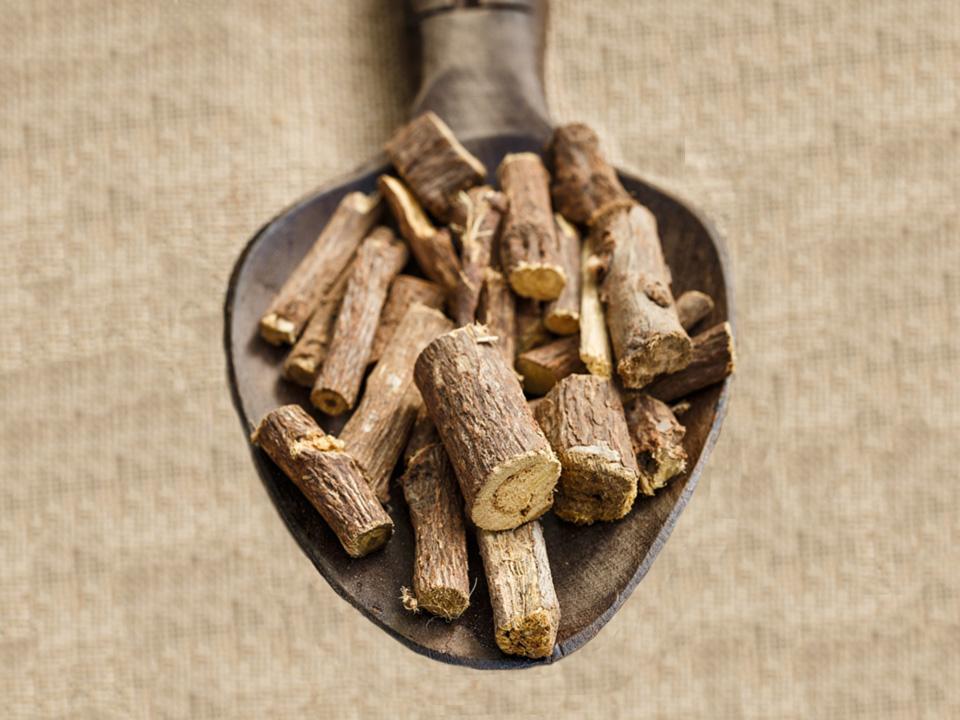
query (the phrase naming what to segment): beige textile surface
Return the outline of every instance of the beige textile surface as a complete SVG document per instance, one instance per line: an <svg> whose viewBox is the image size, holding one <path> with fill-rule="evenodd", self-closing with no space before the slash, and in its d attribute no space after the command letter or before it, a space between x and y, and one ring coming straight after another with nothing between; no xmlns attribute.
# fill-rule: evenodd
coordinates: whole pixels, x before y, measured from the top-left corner
<svg viewBox="0 0 960 720"><path fill-rule="evenodd" d="M505 675L440 665L404 649L336 597L288 536L253 470L227 393L221 342L221 303L232 263L251 234L280 207L369 156L403 117L412 92L401 50L402 16L393 3L370 0L253 1L0 0L0 310L5 325L0 350L0 717L473 717L960 718L960 477L960 339L960 155L960 4L935 0L554 1L549 33L548 98L556 119L595 123L617 161L699 202L728 234L739 310L740 373L720 443L700 487L648 577L596 640L555 666Z"/></svg>

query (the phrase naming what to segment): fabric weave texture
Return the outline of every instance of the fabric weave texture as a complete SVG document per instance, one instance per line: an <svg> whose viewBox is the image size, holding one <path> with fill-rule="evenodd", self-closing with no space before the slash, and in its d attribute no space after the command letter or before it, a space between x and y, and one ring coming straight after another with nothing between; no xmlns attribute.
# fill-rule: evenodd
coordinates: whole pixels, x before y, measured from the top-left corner
<svg viewBox="0 0 960 720"><path fill-rule="evenodd" d="M405 650L334 595L288 535L256 476L226 388L221 306L231 267L247 240L280 208L369 158L405 116L413 91L400 3L371 0L148 2L141 0L0 0L0 317L0 716L93 718L436 717L937 718L960 717L960 482L960 335L960 4L933 0L783 0L553 1L548 34L547 95L554 119L594 124L615 162L692 200L716 220L729 241L738 310L739 372L721 439L696 493L648 577L597 638L555 666L505 674L446 667Z"/></svg>

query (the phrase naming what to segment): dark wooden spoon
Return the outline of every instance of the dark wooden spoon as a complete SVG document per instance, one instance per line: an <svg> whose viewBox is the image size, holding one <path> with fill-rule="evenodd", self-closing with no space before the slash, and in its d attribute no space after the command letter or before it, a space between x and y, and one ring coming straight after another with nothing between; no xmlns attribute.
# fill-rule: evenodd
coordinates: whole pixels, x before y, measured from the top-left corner
<svg viewBox="0 0 960 720"><path fill-rule="evenodd" d="M290 532L333 589L377 625L417 652L447 662L485 668L516 668L558 660L582 646L611 618L647 572L695 487L721 427L730 381L693 395L691 408L682 416L691 469L654 498L640 498L625 520L582 527L559 523L551 514L542 519L554 580L562 611L557 645L551 657L539 662L504 655L495 644L490 603L475 542L470 539L470 573L477 580L468 611L454 624L406 612L399 601L400 587L411 583L413 538L401 492L394 490L391 511L397 532L383 551L358 561L348 557L312 506L260 450L251 450L259 475ZM434 109L493 173L505 153L542 149L550 131L541 79L545 2L471 3L430 0L413 3L422 41L422 85L412 113ZM232 272L225 305L225 345L232 398L246 432L269 410L294 401L311 410L306 391L279 378L285 350L268 345L257 337L257 321L286 277L310 246L342 196L351 190L373 191L378 175L387 169L382 157L350 178L321 189L281 213L260 230L247 245ZM675 294L694 288L712 294L717 306L703 326L732 319L732 301L721 240L706 220L686 204L633 176L622 174L623 185L654 212L659 221L666 258L673 272ZM338 432L344 422L316 416L328 432Z"/></svg>

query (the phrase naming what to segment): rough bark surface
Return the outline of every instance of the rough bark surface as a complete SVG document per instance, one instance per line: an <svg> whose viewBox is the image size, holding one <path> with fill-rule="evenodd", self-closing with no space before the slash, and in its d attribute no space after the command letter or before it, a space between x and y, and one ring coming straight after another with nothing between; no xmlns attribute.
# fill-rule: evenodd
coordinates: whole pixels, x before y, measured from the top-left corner
<svg viewBox="0 0 960 720"><path fill-rule="evenodd" d="M378 185L398 224L401 234L407 242L413 255L422 271L428 278L441 285L448 294L455 290L459 281L460 266L449 230L436 228L424 212L414 196L402 182L387 175L382 175L379 179Z"/></svg>
<svg viewBox="0 0 960 720"><path fill-rule="evenodd" d="M310 397L313 404L328 415L338 415L354 406L368 361L374 337L390 283L406 262L408 255L406 246L387 228L381 227L374 231L361 246L339 312L326 358L314 384Z"/></svg>
<svg viewBox="0 0 960 720"><path fill-rule="evenodd" d="M498 336L497 344L508 366L513 366L515 355L515 335L516 329L515 298L502 274L487 267L483 283L478 308L477 321L485 325L492 335Z"/></svg>
<svg viewBox="0 0 960 720"><path fill-rule="evenodd" d="M323 363L332 337L335 320L353 268L351 263L340 275L332 286L327 290L302 334L284 361L283 370L284 377L291 381L306 387L312 387Z"/></svg>
<svg viewBox="0 0 960 720"><path fill-rule="evenodd" d="M554 505L554 513L562 519L579 524L617 520L629 512L637 495L638 469L621 400L610 380L594 375L570 375L558 383L536 408L536 418L561 462L562 472Z"/></svg>
<svg viewBox="0 0 960 720"><path fill-rule="evenodd" d="M612 373L612 357L606 322L600 298L597 275L598 265L592 261L592 242L583 242L581 253L581 276L582 280L580 326L580 340L579 355L590 373L608 379Z"/></svg>
<svg viewBox="0 0 960 720"><path fill-rule="evenodd" d="M294 343L329 288L347 265L359 246L381 214L382 204L379 196L353 192L344 197L314 244L287 279L260 321L260 335L274 345Z"/></svg>
<svg viewBox="0 0 960 720"><path fill-rule="evenodd" d="M553 168L552 196L556 209L572 222L588 225L613 206L633 203L630 196L620 182L615 171L608 163L600 150L598 137L592 129L580 122L559 127L555 131L549 147Z"/></svg>
<svg viewBox="0 0 960 720"><path fill-rule="evenodd" d="M670 272L664 260L655 218L644 206L636 205L614 211L600 221L595 247L605 271L601 286L601 297L619 376L627 388L641 388L661 373L675 372L686 366L690 358L691 340L680 324L670 288Z"/></svg>
<svg viewBox="0 0 960 720"><path fill-rule="evenodd" d="M690 363L681 371L658 378L644 389L649 394L666 402L671 402L723 380L735 371L735 353L732 329L729 323L725 322L707 329L693 338L693 349Z"/></svg>
<svg viewBox="0 0 960 720"><path fill-rule="evenodd" d="M560 620L560 607L555 591L540 522L533 521L510 531L494 532L478 530L477 538L487 580L494 621L496 642L504 653L534 658L547 657L552 653Z"/></svg>
<svg viewBox="0 0 960 720"><path fill-rule="evenodd" d="M490 265L493 251L502 217L506 210L507 204L506 196L487 186L481 186L461 195L461 201L465 208L465 224L461 239L460 273L457 286L450 303L453 317L458 327L476 322L476 312L485 272Z"/></svg>
<svg viewBox="0 0 960 720"><path fill-rule="evenodd" d="M359 405L341 432L340 437L349 453L357 461L375 494L383 503L389 499L389 479L407 441L408 435L422 402L413 382L413 368L417 357L424 348L439 335L451 329L454 325L440 312L417 303L410 308L397 328L392 340L367 380L365 393Z"/></svg>
<svg viewBox="0 0 960 720"><path fill-rule="evenodd" d="M449 620L459 617L469 604L470 589L469 584L466 538L462 513L462 504L453 471L445 450L428 417L418 418L417 425L428 424L426 429L417 428L408 447L408 460L406 470L400 481L409 510L415 538L415 550L413 586L417 607ZM420 444L429 439L434 441Z"/></svg>
<svg viewBox="0 0 960 720"><path fill-rule="evenodd" d="M627 397L624 402L625 415L633 450L639 471L640 487L644 494L651 495L657 490L665 486L668 480L686 470L687 455L682 443L686 429L679 423L670 407L645 393L638 393Z"/></svg>
<svg viewBox="0 0 960 720"><path fill-rule="evenodd" d="M578 335L561 338L547 344L519 354L516 363L516 369L523 377L523 387L529 394L540 395L546 394L558 381L571 374L586 371L579 354L580 340Z"/></svg>
<svg viewBox="0 0 960 720"><path fill-rule="evenodd" d="M550 507L560 465L528 407L516 375L506 362L487 328L481 325L469 325L440 336L420 354L415 367L415 381L454 467L470 518L479 527L492 530L509 529L540 516Z"/></svg>
<svg viewBox="0 0 960 720"><path fill-rule="evenodd" d="M505 155L498 170L501 188L508 198L509 204L502 231L500 243L500 261L511 286L518 295L541 300L553 300L560 296L567 278L564 272L553 214L551 210L548 175L539 156L531 152Z"/></svg>
<svg viewBox="0 0 960 720"><path fill-rule="evenodd" d="M416 454L421 450L431 445L442 442L434 424L425 407L421 402L416 419L404 452L404 464L407 468Z"/></svg>
<svg viewBox="0 0 960 720"><path fill-rule="evenodd" d="M545 344L554 339L545 326L543 320L543 303L527 298L516 298L515 304L516 318L516 353L522 353Z"/></svg>
<svg viewBox="0 0 960 720"><path fill-rule="evenodd" d="M397 131L385 146L387 154L401 176L432 215L443 222L462 224L464 219L457 197L460 192L483 182L486 175L486 169L481 162L462 146L445 123L432 111L419 116Z"/></svg>
<svg viewBox="0 0 960 720"><path fill-rule="evenodd" d="M559 214L555 214L557 235L560 243L560 256L566 280L562 293L557 299L547 303L544 314L544 324L550 332L560 335L570 335L579 331L580 323L581 265L580 237L578 231Z"/></svg>
<svg viewBox="0 0 960 720"><path fill-rule="evenodd" d="M418 303L434 309L441 310L444 304L444 293L438 284L408 275L398 275L391 284L386 302L381 313L379 324L373 342L369 362L374 364L380 359L393 337L397 327L414 303Z"/></svg>
<svg viewBox="0 0 960 720"><path fill-rule="evenodd" d="M347 553L354 557L361 557L384 545L392 535L393 523L373 494L353 459L344 451L341 441L326 434L299 405L287 405L267 414L251 437L251 441L263 449L310 501L337 536Z"/></svg>
<svg viewBox="0 0 960 720"><path fill-rule="evenodd" d="M684 292L676 301L676 306L678 317L683 328L688 332L703 319L713 311L715 305L713 299L707 294L696 290Z"/></svg>

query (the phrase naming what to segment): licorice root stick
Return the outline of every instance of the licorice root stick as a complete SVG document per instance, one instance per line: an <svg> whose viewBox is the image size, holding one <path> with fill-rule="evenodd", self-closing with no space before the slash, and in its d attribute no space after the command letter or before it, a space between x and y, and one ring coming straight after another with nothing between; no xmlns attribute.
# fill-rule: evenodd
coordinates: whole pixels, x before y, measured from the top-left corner
<svg viewBox="0 0 960 720"><path fill-rule="evenodd" d="M413 255L424 274L431 280L441 285L446 293L451 294L456 289L459 279L460 266L449 230L445 228L438 230L426 215L408 188L399 180L387 175L382 175L377 183L398 224L401 234L407 242Z"/></svg>
<svg viewBox="0 0 960 720"><path fill-rule="evenodd" d="M550 507L560 468L559 463L528 407L516 375L506 362L489 330L483 325L469 325L437 337L420 355L415 364L415 381L454 467L470 518L479 527L492 530L509 529L540 516Z"/></svg>
<svg viewBox="0 0 960 720"><path fill-rule="evenodd" d="M580 330L581 278L580 266L581 262L580 239L578 231L559 214L555 215L558 239L560 243L560 256L566 280L562 293L557 299L549 302L546 306L544 314L544 324L549 331L558 335L572 335Z"/></svg>
<svg viewBox="0 0 960 720"><path fill-rule="evenodd" d="M416 358L425 347L440 334L453 328L453 324L440 312L416 302L407 312L397 328L389 345L367 380L364 397L340 434L348 452L357 461L378 498L385 503L389 498L389 482L391 474L402 452L412 425L422 402L413 381L413 369Z"/></svg>
<svg viewBox="0 0 960 720"><path fill-rule="evenodd" d="M413 304L418 302L428 307L441 310L444 304L444 293L438 284L409 275L398 275L390 286L386 302L383 308L371 351L369 362L374 363L379 360L388 346L399 324Z"/></svg>
<svg viewBox="0 0 960 720"><path fill-rule="evenodd" d="M505 156L498 170L501 187L510 202L502 229L500 244L500 262L511 286L518 295L539 300L554 300L560 296L566 281L549 193L549 177L539 156L532 153L518 153Z"/></svg>
<svg viewBox="0 0 960 720"><path fill-rule="evenodd" d="M596 223L594 248L605 270L600 290L618 374L626 388L641 388L659 374L679 371L690 361L691 340L680 324L670 287L670 273L663 256L655 217L643 206L635 205L629 208L618 208Z"/></svg>
<svg viewBox="0 0 960 720"><path fill-rule="evenodd" d="M378 194L367 195L354 191L343 198L316 241L288 278L261 319L259 327L261 336L272 344L294 344L326 292L346 266L381 214L382 202Z"/></svg>
<svg viewBox="0 0 960 720"><path fill-rule="evenodd" d="M517 357L516 369L523 377L523 386L527 392L536 395L544 395L560 380L573 373L581 372L585 369L579 353L580 341L578 334L560 338L547 344L522 353Z"/></svg>
<svg viewBox="0 0 960 720"><path fill-rule="evenodd" d="M645 392L666 402L671 402L721 381L734 372L736 362L732 329L728 321L714 326L693 337L692 359L686 367L678 372L660 377L644 388Z"/></svg>
<svg viewBox="0 0 960 720"><path fill-rule="evenodd" d="M629 512L637 495L638 471L630 434L619 395L610 380L591 375L571 375L558 383L536 407L536 418L561 462L562 472L554 505L554 513L563 519L578 524L617 520Z"/></svg>
<svg viewBox="0 0 960 720"><path fill-rule="evenodd" d="M285 359L283 367L284 377L291 381L309 388L313 385L326 357L337 314L353 268L352 264L347 266L331 287L327 290L302 334Z"/></svg>
<svg viewBox="0 0 960 720"><path fill-rule="evenodd" d="M497 532L478 530L477 538L487 580L494 619L496 643L504 653L542 659L550 655L555 644L560 618L560 606L557 598L540 523L535 520L512 530Z"/></svg>
<svg viewBox="0 0 960 720"><path fill-rule="evenodd" d="M466 537L462 512L462 503L451 463L426 411L420 413L406 453L409 457L406 470L400 481L409 511L415 538L413 589L417 607L449 620L459 617L469 604L469 584Z"/></svg>
<svg viewBox="0 0 960 720"><path fill-rule="evenodd" d="M393 533L393 523L373 494L352 457L343 450L343 442L326 434L298 404L279 407L265 416L251 437L252 442L263 449L303 493L332 529L349 555L361 557L383 546Z"/></svg>
<svg viewBox="0 0 960 720"><path fill-rule="evenodd" d="M664 487L669 480L686 469L687 455L682 443L686 430L678 421L668 405L642 391L624 399L625 416L639 472L640 486L645 495L652 495L658 489Z"/></svg>
<svg viewBox="0 0 960 720"><path fill-rule="evenodd" d="M461 194L461 201L465 208L466 221L461 237L461 266L458 284L451 298L451 312L458 327L477 321L476 312L485 272L490 265L501 220L507 206L506 197L488 186L482 186Z"/></svg>
<svg viewBox="0 0 960 720"><path fill-rule="evenodd" d="M704 318L712 312L715 304L712 298L708 294L694 290L685 292L677 298L676 305L678 316L681 324L688 332Z"/></svg>
<svg viewBox="0 0 960 720"><path fill-rule="evenodd" d="M340 309L327 355L310 395L311 402L328 415L338 415L354 407L370 354L374 337L390 283L406 262L408 254L405 244L397 239L388 228L382 227L375 230L361 245Z"/></svg>
<svg viewBox="0 0 960 720"><path fill-rule="evenodd" d="M598 266L592 262L592 243L584 242L581 251L581 274L582 282L580 314L580 337L579 356L591 374L608 379L612 373L612 356L604 311L600 300L597 277Z"/></svg>

